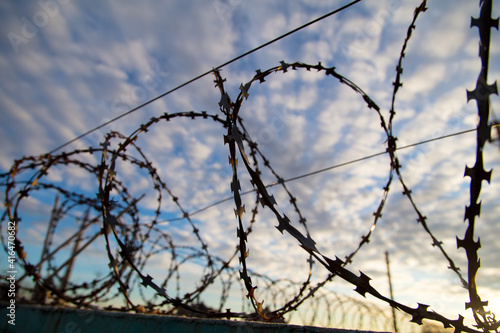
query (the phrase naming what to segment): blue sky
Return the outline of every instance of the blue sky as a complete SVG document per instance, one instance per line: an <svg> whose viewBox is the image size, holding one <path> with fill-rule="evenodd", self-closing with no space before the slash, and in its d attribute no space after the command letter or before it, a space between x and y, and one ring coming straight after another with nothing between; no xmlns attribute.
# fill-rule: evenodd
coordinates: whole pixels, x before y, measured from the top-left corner
<svg viewBox="0 0 500 333"><path fill-rule="evenodd" d="M14 159L45 153L76 136L200 74L348 2L344 1L247 2L240 0L144 2L52 1L33 2L3 1L0 5L0 116L0 171L8 171ZM385 136L376 113L366 107L361 97L325 74L302 70L273 74L262 84L254 84L240 114L249 132L278 173L285 179L384 151ZM477 29L470 29L470 16L479 16L478 1L446 0L428 2L428 10L420 16L403 61L403 87L397 94L394 128L399 147L476 127L476 104L466 102L466 89L473 89L480 69ZM338 72L357 84L381 107L383 115L388 118L398 56L418 1L365 1L233 63L222 70L228 94L235 100L241 84L252 79L257 69L265 70L286 61L335 66ZM373 285L387 294L384 251L390 251L396 299L413 307L419 301L454 319L458 313L471 317L463 308L468 296L419 224L398 182L394 181L379 227L351 266L373 277ZM389 172L389 156L379 157L287 183L307 219L312 236L325 255L347 256L370 227ZM225 129L210 120L173 119L169 124L159 122L137 142L189 213L230 195L231 168L227 163L228 150L223 141ZM455 236L463 237L466 226L463 222L464 207L469 203L468 179L462 178L466 163L472 167L475 157L475 134L471 133L399 151L403 175L421 211L429 218L429 225L458 265L466 272L465 251L456 249ZM481 237L482 266L478 278L480 295L490 301L490 309L500 314L498 194L500 154L498 141L484 148L486 169L494 168L491 185L484 184L481 196L483 207L476 233ZM108 129L129 134L153 116L190 110L218 113L219 92L209 75L70 145L65 150L99 145ZM293 239L276 231L271 215L262 213L249 240L249 265L255 270L277 277L294 278L298 269L307 274L306 256ZM230 201L196 215L195 220L208 244L221 256L229 255L236 245L236 221L231 214L234 204ZM141 202L146 219L155 202L148 181L129 166L121 166L121 175L134 194L148 193ZM36 215L50 212L50 200L42 194L30 202L33 232L21 231L35 245L47 219ZM82 171L61 168L48 178L87 193L97 189ZM493 29L490 56L490 84L500 77L500 35ZM283 212L293 215L285 193L275 186L272 190ZM163 220L181 215L170 200L161 207ZM190 241L189 229L165 222L180 240ZM347 285L336 280L328 288L349 293ZM491 106L500 117L500 98L492 96ZM92 254L106 267L106 257L96 249ZM267 184L276 180L268 171L262 177ZM242 192L252 187L243 175ZM315 267L318 278L327 274L320 267ZM98 163L98 157L86 157L87 161ZM247 195L248 206L255 199ZM498 17L498 5L492 17Z"/></svg>

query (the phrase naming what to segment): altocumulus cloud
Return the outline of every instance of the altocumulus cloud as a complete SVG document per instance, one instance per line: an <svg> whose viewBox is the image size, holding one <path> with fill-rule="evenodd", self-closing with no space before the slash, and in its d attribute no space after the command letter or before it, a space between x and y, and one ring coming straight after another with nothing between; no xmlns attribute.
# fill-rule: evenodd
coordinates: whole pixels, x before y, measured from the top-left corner
<svg viewBox="0 0 500 333"><path fill-rule="evenodd" d="M286 2L205 1L160 3L153 1L104 3L96 1L44 0L36 2L3 1L0 5L0 58L1 170L6 173L14 160L23 156L43 154L74 137L238 55L333 9L319 1ZM384 151L386 139L376 113L365 106L360 96L323 73L277 73L261 84L253 84L240 112L249 133L279 175L286 179ZM478 16L478 1L448 0L428 3L428 10L420 16L403 59L402 87L397 95L393 128L401 146L475 127L477 109L466 101L466 89L473 89L480 68L477 29L470 29L470 16ZM397 59L415 8L421 1L389 1L363 2L231 64L222 70L229 95L235 100L241 83L250 81L256 72L286 62L302 61L332 67L361 87L381 108L383 116L389 116ZM384 251L390 250L396 299L413 306L418 302L429 304L454 319L458 313L471 317L463 308L468 296L458 280L420 225L400 185L395 179L382 217L369 242L354 259L355 269L367 270L383 293L387 293L385 271L375 268L385 264ZM308 221L311 234L326 255L342 257L354 249L371 226L389 174L389 156L384 155L287 183ZM145 132L138 143L189 212L232 195L229 180L232 175L223 138L225 130L212 120L174 119ZM456 249L455 236L462 237L466 225L462 223L464 207L468 204L468 179L463 179L463 169L474 162L475 134L471 133L400 151L402 173L424 215L462 271L466 271L465 252ZM209 75L85 137L64 150L100 145L106 132L113 129L127 135L154 116L184 111L219 113L220 94ZM485 151L488 169L494 168L491 184L483 186L483 205L477 233L483 241L480 252L483 275L479 274L480 291L494 312L500 313L500 292L493 276L499 276L498 207L500 152L493 142ZM306 256L287 235L280 234L271 215L262 214L249 241L251 268L273 276L293 278L298 266L307 274ZM225 202L198 215L196 222L218 254L227 255L237 244L233 204ZM500 79L500 35L493 29L489 80ZM269 189L280 200L278 208L293 217L293 208L279 186ZM180 215L173 202L165 205L165 219ZM32 203L38 212L48 212L50 203ZM84 176L67 171L61 181L76 185L68 179ZM154 207L154 196L148 196L143 203L145 211ZM242 192L253 188L247 177L242 174ZM143 192L148 182L135 181L135 190ZM266 168L262 176L267 182L277 181ZM491 96L493 110L500 110L499 97ZM189 240L186 230L178 228L179 238ZM328 288L346 291L334 281ZM327 274L315 265L315 275ZM123 170L133 178L134 168ZM243 198L251 207L252 195ZM272 258L278 258L280 265L272 265ZM302 260L298 264L287 252Z"/></svg>

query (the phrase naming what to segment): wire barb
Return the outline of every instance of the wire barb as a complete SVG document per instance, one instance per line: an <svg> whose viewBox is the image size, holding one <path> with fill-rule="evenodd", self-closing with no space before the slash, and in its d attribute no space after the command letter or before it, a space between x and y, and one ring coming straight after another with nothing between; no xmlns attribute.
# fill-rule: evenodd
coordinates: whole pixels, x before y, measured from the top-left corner
<svg viewBox="0 0 500 333"><path fill-rule="evenodd" d="M56 194L40 259L37 263L26 251L21 239L16 239L15 248L25 273L19 280L32 279L34 286L30 291L34 302L46 303L48 295L56 302L84 307L106 304L120 296L125 300L121 311L170 314L184 311L204 317L256 319L256 315L268 321L279 321L307 302L314 308L325 298L329 303L328 316L346 303L356 304L362 313L371 314L369 308L379 309L328 291L323 287L337 277L351 283L355 291L364 297L368 294L411 317L410 321L422 325L424 318L440 322L445 327L453 326L456 332L483 332L498 331L500 324L485 308L488 304L478 294L475 277L480 266L478 251L481 245L474 237L474 227L481 208L479 197L482 182L491 180L491 171L484 171L483 148L492 127L488 123L489 95L497 92L496 84L487 85L490 33L492 27L498 28L498 21L491 18L492 0L481 0L481 15L470 24L479 28L481 71L475 89L467 93L468 99L477 101L479 121L476 131L477 147L475 167L466 167L465 175L471 178L470 193L472 198L464 216L469 225L463 239L457 238L457 247L465 249L468 260L468 280L463 278L460 271L429 227L428 219L418 207L403 177L397 151L414 145L398 147L393 125L397 92L402 89L403 59L420 14L427 10L425 0L416 8L400 53L396 71L388 122L377 103L358 85L332 67L326 67L320 62L313 64L279 61L280 65L264 70L259 69L248 82L240 84L238 96L234 98L226 91L220 68L275 41L361 1L357 0L350 3L220 66L112 120L116 120L210 73L214 75L215 87L220 91L219 114L193 111L166 113L140 125L128 137L112 130L98 147L55 154L73 140L44 155L28 157L15 161L9 172L1 175L5 189L3 220L16 221L16 230L22 223L22 204L42 190ZM252 139L243 119L243 105L248 100L254 82L265 85L268 78L278 73L285 74L299 70L312 71L350 88L362 100L370 112L376 112L386 139L384 152L288 179L282 177ZM465 307L471 309L477 324L477 329L466 326L462 315L456 320L449 319L419 303L413 308L384 295L371 285L371 277L360 271L355 273L349 267L356 255L370 240L382 218L395 176L403 188L402 194L414 210L416 219L432 240L432 246L439 250L469 293L470 300ZM152 127L160 123L168 123L177 118L196 121L207 121L226 130L221 142L228 148L229 185L236 223L236 248L227 259L211 253L209 238L204 235L205 228L192 216L229 199L225 199L195 211L189 211L183 206L182 201L162 179L159 172L137 144L141 136L150 135ZM359 243L343 260L334 255L324 255L322 244L316 241L299 206L300 199L287 188L288 182L380 155L388 155L389 173L367 231L362 235ZM306 280L299 287L296 281L271 278L253 271L250 264L254 254L250 249L252 233L260 208L275 217L273 224L280 234L292 237L308 255ZM85 282L76 282L70 278L76 258L101 240L109 262L107 275ZM48 173L59 167L74 167L83 171L98 184L97 193L88 194L70 190L49 180ZM165 195L169 204L179 211L180 217L166 222L183 221L197 244L182 243L175 237L183 234L184 230L176 234L159 222L165 203ZM147 179L154 192L133 195L122 176L130 167ZM225 307L234 281L240 285L243 297L252 305L250 311L235 312ZM193 290L181 292L182 270L191 261L202 266L200 278ZM215 283L222 286L219 310L203 308L199 302L202 295ZM59 244L56 236L63 219L72 221L75 231ZM293 211L287 216L273 194L275 185L281 187ZM165 276L160 277L149 271L151 259L164 254L163 261ZM328 271L328 277L313 283L313 265L322 266ZM271 174L276 181L266 186L262 176L263 171ZM243 196L251 193L255 195L254 204L243 201ZM287 296L287 303L275 306L282 293ZM244 191L245 179L251 180L252 190ZM133 296L137 290L144 304L139 304ZM70 252L68 259L60 260L61 255ZM77 210L85 208L85 215ZM100 154L98 162L93 159ZM152 289L156 295L148 294Z"/></svg>

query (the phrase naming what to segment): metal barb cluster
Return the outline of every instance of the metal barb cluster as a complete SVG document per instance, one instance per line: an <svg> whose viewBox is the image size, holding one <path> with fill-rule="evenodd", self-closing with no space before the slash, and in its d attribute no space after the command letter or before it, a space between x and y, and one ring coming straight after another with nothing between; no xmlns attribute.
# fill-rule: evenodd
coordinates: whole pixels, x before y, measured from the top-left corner
<svg viewBox="0 0 500 333"><path fill-rule="evenodd" d="M475 240L474 231L476 219L480 216L481 203L479 197L483 180L490 182L492 171L484 171L483 150L485 143L491 139L491 127L489 123L489 112L490 108L489 95L498 94L497 83L488 84L489 52L491 29L495 27L498 31L499 19L491 19L492 9L492 0L480 0L480 18L471 18L471 27L477 27L479 31L479 55L481 62L481 69L477 80L475 89L467 92L467 101L475 100L477 105L479 121L477 129L476 162L472 168L466 166L465 176L470 177L470 205L466 207L464 219L469 223L463 240L457 237L457 247L465 249L468 260L468 288L470 300L466 305L467 309L471 308L478 327L486 331L497 330L500 324L494 320L490 312L485 310L489 301L483 301L477 292L476 281L476 275L480 266L478 251L481 246L479 238Z"/></svg>

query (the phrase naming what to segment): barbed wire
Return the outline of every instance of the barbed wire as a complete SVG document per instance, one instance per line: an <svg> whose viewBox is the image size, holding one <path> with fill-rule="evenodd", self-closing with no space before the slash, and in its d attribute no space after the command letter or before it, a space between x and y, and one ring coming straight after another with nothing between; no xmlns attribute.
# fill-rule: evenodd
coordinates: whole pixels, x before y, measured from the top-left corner
<svg viewBox="0 0 500 333"><path fill-rule="evenodd" d="M474 232L476 219L480 214L481 202L478 202L483 180L490 182L491 171L485 171L483 161L483 149L485 144L491 137L491 127L489 123L489 113L490 109L489 96L493 94L498 94L496 83L488 85L489 56L490 36L492 27L498 29L499 24L498 19L494 20L491 18L492 12L492 0L488 1L480 1L480 17L471 19L471 27L478 27L480 39L479 46L479 55L481 62L481 69L477 81L475 89L467 92L467 100L476 100L478 110L479 122L477 127L476 162L472 168L466 166L465 175L471 178L470 189L470 205L466 207L464 219L469 223L463 240L457 237L457 247L465 249L468 261L468 289L470 300L466 305L466 309L471 309L478 328L487 330L498 329L500 324L490 312L485 310L488 305L488 301L483 301L478 293L476 283L476 275L480 266L478 251L481 245L479 239L475 241Z"/></svg>
<svg viewBox="0 0 500 333"><path fill-rule="evenodd" d="M212 73L213 69L205 72L197 76L162 94L155 97L132 109L126 112L121 114L116 117L85 132L51 150L48 154L52 154L61 149L108 125L143 108L148 105L182 88ZM342 11L362 1L363 0L354 0L349 3L323 15L271 40L240 55L214 68L215 69L220 69L251 54L276 42L305 28Z"/></svg>
<svg viewBox="0 0 500 333"><path fill-rule="evenodd" d="M426 217L416 203L403 177L397 151L414 145L399 147L393 131L397 93L402 86L403 59L418 18L427 9L425 0L416 8L401 50L397 66L388 122L377 104L363 89L332 67L281 61L279 65L256 73L250 81L240 85L240 91L234 100L228 93L219 67L211 70L221 97L218 106L222 115L201 111L179 112L153 117L127 136L114 131L107 134L100 146L55 154L56 149L44 155L25 157L15 161L9 172L0 175L5 192L1 229L6 221L16 221L16 234L22 222L24 207L27 197L36 197L39 191L54 193L55 197L42 246L40 261L28 256L28 247L19 236L14 244L24 272L17 282L32 302L57 304L148 313L175 314L182 309L198 316L255 320L280 321L287 315L307 304L311 312L301 314L303 321L316 322L320 307L326 314L326 324L333 324L335 315L345 319L348 313L358 313L357 324L370 320L372 326L392 325L387 313L376 305L368 305L348 296L340 295L325 288L334 278L341 278L354 286L356 292L364 296L368 294L410 316L413 323L422 324L423 319L434 320L459 332L498 332L500 325L494 314L486 310L487 303L478 294L475 277L479 268L478 250L480 243L474 240L475 219L480 209L479 195L482 179L489 182L491 172L484 171L482 150L492 128L488 121L489 95L496 92L496 85L487 85L488 55L491 27L498 27L498 20L491 20L491 0L480 1L481 16L471 22L480 29L480 55L482 67L475 90L468 93L468 99L476 99L478 106L478 115L476 163L473 168L466 167L466 175L471 178L471 203L466 209L465 219L469 222L464 239L457 239L458 246L465 249L468 260L467 280L430 228ZM252 138L240 114L254 84L263 84L272 74L305 71L315 71L348 87L365 102L366 107L377 115L386 138L386 151L349 162L354 163L379 155L388 155L390 164L389 172L369 229L344 259L321 253L308 227L306 216L299 207L298 199L285 184L290 181L328 170L336 166L286 179L280 176ZM469 293L467 308L471 308L477 325L474 329L465 325L463 316L453 320L428 309L430 305L420 304L414 309L383 295L370 284L371 278L362 272L355 274L349 268L357 253L369 242L382 216L395 177L402 186L404 195L410 203L420 224ZM206 237L191 216L228 200L222 200L192 212L187 210L136 142L159 122L169 122L177 118L211 122L225 129L224 144L228 147L231 170L230 186L237 225L237 248L226 257L212 252ZM251 256L248 245L260 208L274 216L280 234L285 232L297 241L307 256L307 271L303 282L272 278L253 270L248 261ZM104 248L109 262L109 273L83 282L71 278L74 265L85 251ZM84 171L97 188L97 193L81 192L69 189L50 181L49 174L60 165ZM164 226L161 218L164 207L168 204L178 210L194 238L189 243L176 231ZM129 167L148 179L154 193L132 194L128 188L126 179L121 177ZM241 286L251 309L236 311L225 307L235 282ZM296 217L290 218L277 208L277 201L269 189L275 186L282 187ZM210 286L220 286L219 308L215 309L200 306L201 297ZM199 268L199 279L191 290L184 290L184 268L193 263ZM163 270L161 279L151 272L152 261L161 256ZM313 266L317 262L329 272L325 278L313 279ZM275 183L266 185L260 176L265 169L276 179ZM255 199L248 212L241 196L254 193ZM243 192L240 183L241 177L248 177L254 188ZM123 307L109 305L119 297L123 298ZM2 247L7 251L5 239L1 232ZM152 212L143 218L145 206Z"/></svg>
<svg viewBox="0 0 500 333"><path fill-rule="evenodd" d="M339 168L364 161L387 154L387 150L345 162L339 163L307 173L281 180L277 178L274 182L266 185L267 188L273 187L283 183L287 183ZM403 146L396 147L396 151L405 149L449 138L477 131L477 127L472 129L466 130L445 135ZM231 196L222 199L196 209L188 213L191 217L208 209L215 207L228 201L233 200ZM185 216L180 216L159 221L157 223L168 223L183 220ZM242 196L256 192L252 189L240 193ZM491 124L491 128L500 128L500 124Z"/></svg>

